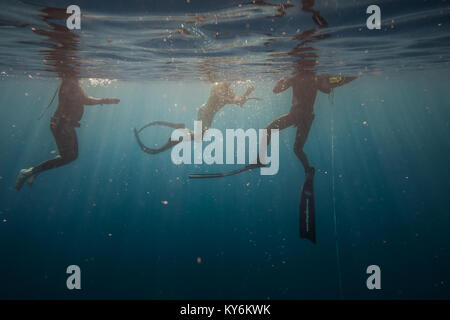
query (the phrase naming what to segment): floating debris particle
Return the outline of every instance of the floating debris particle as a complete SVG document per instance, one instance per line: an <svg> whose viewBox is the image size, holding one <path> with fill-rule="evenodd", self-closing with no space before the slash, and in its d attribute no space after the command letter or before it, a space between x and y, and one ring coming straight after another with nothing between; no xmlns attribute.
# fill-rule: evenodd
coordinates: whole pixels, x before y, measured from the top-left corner
<svg viewBox="0 0 450 320"><path fill-rule="evenodd" d="M197 259L196 259L198 264L201 264L202 262L202 258L201 257L197 257Z"/></svg>
<svg viewBox="0 0 450 320"><path fill-rule="evenodd" d="M164 200L160 202L163 204L166 205L168 204L168 201Z"/></svg>

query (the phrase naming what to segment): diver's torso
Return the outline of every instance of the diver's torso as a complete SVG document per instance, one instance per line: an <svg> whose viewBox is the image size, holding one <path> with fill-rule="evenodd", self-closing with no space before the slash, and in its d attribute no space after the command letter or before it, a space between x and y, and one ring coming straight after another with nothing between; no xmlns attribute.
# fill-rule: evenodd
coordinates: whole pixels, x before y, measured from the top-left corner
<svg viewBox="0 0 450 320"><path fill-rule="evenodd" d="M215 84L212 88L208 99L206 103L199 108L198 115L198 120L202 121L202 125L204 130L210 128L215 114L227 104L231 103L230 98L231 94L228 90L223 90L222 86Z"/></svg>
<svg viewBox="0 0 450 320"><path fill-rule="evenodd" d="M61 118L65 120L73 122L77 122L81 120L84 112L84 107L83 103L84 99L84 94L80 86L67 83L63 82L60 87L58 96L59 100L58 106L55 112L54 117Z"/></svg>
<svg viewBox="0 0 450 320"><path fill-rule="evenodd" d="M315 77L302 77L298 76L298 77L293 78L292 91L292 106L290 112L292 114L301 116L302 115L309 115L313 114L314 110L314 105L317 94L317 86Z"/></svg>

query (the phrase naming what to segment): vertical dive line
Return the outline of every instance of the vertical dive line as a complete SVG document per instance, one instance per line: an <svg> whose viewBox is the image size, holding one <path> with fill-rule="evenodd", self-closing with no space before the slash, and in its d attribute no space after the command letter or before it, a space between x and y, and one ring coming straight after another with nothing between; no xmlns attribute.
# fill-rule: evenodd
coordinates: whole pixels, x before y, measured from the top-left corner
<svg viewBox="0 0 450 320"><path fill-rule="evenodd" d="M338 277L338 281L339 293L340 299L343 299L342 274L341 276L340 256L337 227L336 207L335 186L335 170L334 147L334 107L332 104L331 129L331 158L332 190L332 205L334 224L335 245L336 255L337 267Z"/></svg>

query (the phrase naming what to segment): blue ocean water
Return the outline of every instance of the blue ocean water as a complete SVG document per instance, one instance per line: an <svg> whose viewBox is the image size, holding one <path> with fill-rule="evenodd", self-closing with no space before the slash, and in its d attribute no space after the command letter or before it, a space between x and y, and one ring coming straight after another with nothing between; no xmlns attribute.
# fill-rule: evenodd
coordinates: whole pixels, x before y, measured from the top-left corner
<svg viewBox="0 0 450 320"><path fill-rule="evenodd" d="M450 137L449 48L449 7L445 1L380 1L384 28L375 35L364 29L368 2L316 1L316 5L331 27L317 30L310 13L301 11L301 1L290 1L285 15L278 17L280 1L274 6L252 3L240 6L238 1L193 1L133 2L78 2L84 13L78 48L69 54L79 58L83 88L89 96L121 98L120 105L87 106L78 133L80 155L74 163L40 174L32 188L14 189L17 172L55 156L56 147L48 125L54 105L41 120L37 119L60 83L47 56L59 45L33 32L30 28L51 29L38 16L44 6L66 7L66 3L5 1L1 6L0 119L0 278L0 299L450 299L449 179ZM132 130L156 119L186 124L191 129L199 108L208 98L211 84L204 79L213 74L215 78L233 80L236 93L240 96L251 83L256 89L252 95L264 100L247 102L242 109L230 104L215 116L214 128L262 128L290 109L292 93L272 94L276 79L291 74L292 63L306 53L318 59L317 73L356 75L358 79L333 91L333 97L319 92L315 104L315 119L304 150L317 170L315 181L317 244L299 238L298 215L300 190L304 180L304 171L293 151L295 127L280 132L280 170L276 176L262 176L256 171L216 180L189 180L188 173L225 171L234 166L173 165L168 151L154 156L140 151ZM82 290L66 290L67 266L75 264L82 269ZM166 128L144 130L142 137L148 145L164 143L171 132ZM380 265L382 290L367 290L367 266ZM316 30L306 37L296 37L306 30ZM298 45L307 50L292 51Z"/></svg>

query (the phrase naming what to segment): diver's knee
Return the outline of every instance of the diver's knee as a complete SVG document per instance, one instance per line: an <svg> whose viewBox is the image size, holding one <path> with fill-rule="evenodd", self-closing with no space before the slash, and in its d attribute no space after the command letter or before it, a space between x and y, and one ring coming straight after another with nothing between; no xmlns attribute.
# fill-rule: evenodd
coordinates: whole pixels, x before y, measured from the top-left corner
<svg viewBox="0 0 450 320"><path fill-rule="evenodd" d="M293 151L296 153L303 153L303 144L299 142L295 142L293 147Z"/></svg>
<svg viewBox="0 0 450 320"><path fill-rule="evenodd" d="M61 157L62 161L64 165L70 163L74 161L78 158L78 153L74 152L73 153L69 153Z"/></svg>
<svg viewBox="0 0 450 320"><path fill-rule="evenodd" d="M73 152L75 153L71 153L69 157L70 162L75 161L78 157L78 152Z"/></svg>

